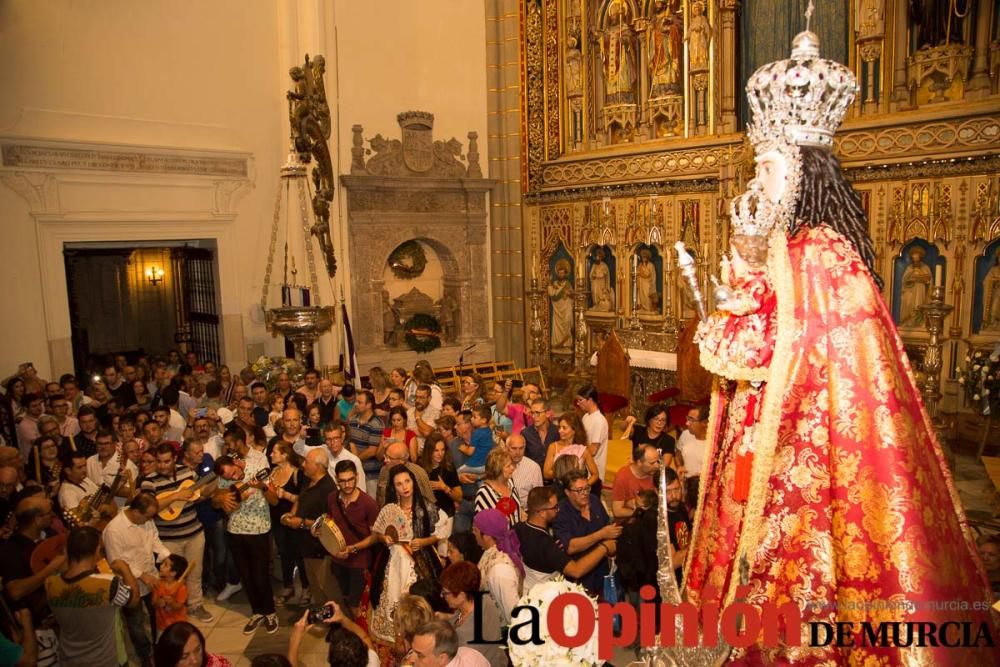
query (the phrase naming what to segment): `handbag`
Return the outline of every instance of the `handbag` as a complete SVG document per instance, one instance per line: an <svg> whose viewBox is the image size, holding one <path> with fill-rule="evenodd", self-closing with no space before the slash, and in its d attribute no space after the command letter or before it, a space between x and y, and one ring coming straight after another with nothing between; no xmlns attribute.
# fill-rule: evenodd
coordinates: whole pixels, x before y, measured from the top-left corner
<svg viewBox="0 0 1000 667"><path fill-rule="evenodd" d="M615 604L621 601L621 589L617 581L617 567L615 557L609 557L610 569L608 574L603 577L603 600L610 604ZM616 635L620 635L622 628L622 621L620 616L616 614L613 620L613 630Z"/></svg>

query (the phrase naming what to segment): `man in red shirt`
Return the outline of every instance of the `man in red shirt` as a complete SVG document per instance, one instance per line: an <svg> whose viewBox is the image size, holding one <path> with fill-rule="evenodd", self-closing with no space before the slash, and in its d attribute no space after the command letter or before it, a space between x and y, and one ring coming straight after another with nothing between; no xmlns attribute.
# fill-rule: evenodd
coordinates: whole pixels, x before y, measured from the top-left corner
<svg viewBox="0 0 1000 667"><path fill-rule="evenodd" d="M365 572L373 566L370 547L376 542L370 530L380 511L374 499L358 487L358 473L354 462L345 460L337 463L335 467L335 480L339 491L328 496L328 514L340 530L347 545L340 553L332 554L332 570L343 596L342 605L350 608L354 617L358 615L361 595L365 584Z"/></svg>
<svg viewBox="0 0 1000 667"><path fill-rule="evenodd" d="M633 450L632 461L629 465L619 470L616 474L612 491L612 513L614 518L627 518L633 516L636 511L636 498L643 489L654 490L653 473L659 469L660 465L659 451L650 445L644 444L638 446Z"/></svg>

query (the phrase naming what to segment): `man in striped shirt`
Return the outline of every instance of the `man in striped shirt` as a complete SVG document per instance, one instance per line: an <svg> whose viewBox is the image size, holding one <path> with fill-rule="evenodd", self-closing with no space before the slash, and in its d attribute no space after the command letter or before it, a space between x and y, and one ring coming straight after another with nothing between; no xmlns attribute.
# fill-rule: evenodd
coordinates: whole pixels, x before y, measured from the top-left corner
<svg viewBox="0 0 1000 667"><path fill-rule="evenodd" d="M374 497L377 492L377 485L381 464L378 455L378 450L381 443L385 426L382 420L374 414L374 396L369 390L358 391L355 409L355 417L348 422L350 446L351 450L362 462L367 478L366 491Z"/></svg>
<svg viewBox="0 0 1000 667"><path fill-rule="evenodd" d="M155 524L161 540L171 553L183 556L192 566L187 581L189 593L188 598L188 613L190 617L205 623L214 622L214 616L203 607L202 562L204 555L205 536L203 526L199 520L193 504L189 502L194 494L190 489L180 489L181 484L187 480L198 481L192 469L176 464L175 451L169 443L161 443L156 449L156 474L142 483L142 490L151 492L158 497L160 510L167 508L175 501L182 501L186 504L176 519L166 520L157 514ZM209 497L214 488L214 483L200 489L201 497Z"/></svg>

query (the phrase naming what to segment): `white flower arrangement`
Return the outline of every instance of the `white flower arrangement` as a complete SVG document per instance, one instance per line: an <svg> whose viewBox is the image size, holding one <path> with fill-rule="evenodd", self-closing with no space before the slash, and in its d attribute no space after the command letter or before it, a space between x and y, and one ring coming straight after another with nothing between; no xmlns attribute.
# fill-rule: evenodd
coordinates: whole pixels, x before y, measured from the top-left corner
<svg viewBox="0 0 1000 667"><path fill-rule="evenodd" d="M300 384L305 370L301 363L294 359L283 357L270 357L266 355L262 355L249 366L257 379L265 383L269 391L274 391L277 385L278 376L282 373L288 374L293 386Z"/></svg>
<svg viewBox="0 0 1000 667"><path fill-rule="evenodd" d="M596 630L585 645L575 648L567 648L555 642L550 635L547 624L547 613L550 605L556 597L570 593L577 593L589 600L596 620L597 614L596 601L588 596L585 589L581 585L558 578L537 584L520 599L518 605L536 608L539 612L539 635L543 643L538 645L531 642L519 643L509 639L508 643L510 659L515 667L597 667L604 663L596 657L598 653L597 634ZM569 606L564 613L564 631L570 636L574 636L579 626L579 616L576 606ZM514 616L511 626L515 627L520 623L524 623L528 615L523 612Z"/></svg>
<svg viewBox="0 0 1000 667"><path fill-rule="evenodd" d="M957 381L964 390L967 401L982 415L989 415L1000 410L1000 402L997 398L1000 387L1000 343L997 343L991 353L984 350L972 350L965 358L965 366L957 368Z"/></svg>

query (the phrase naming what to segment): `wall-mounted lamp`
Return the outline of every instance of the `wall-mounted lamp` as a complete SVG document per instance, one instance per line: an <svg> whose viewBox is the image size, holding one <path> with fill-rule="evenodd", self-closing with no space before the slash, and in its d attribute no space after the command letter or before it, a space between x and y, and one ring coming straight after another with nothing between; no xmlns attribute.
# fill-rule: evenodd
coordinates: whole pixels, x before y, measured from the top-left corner
<svg viewBox="0 0 1000 667"><path fill-rule="evenodd" d="M164 278L164 270L156 265L152 265L146 269L145 274L146 279L154 286L158 285Z"/></svg>

